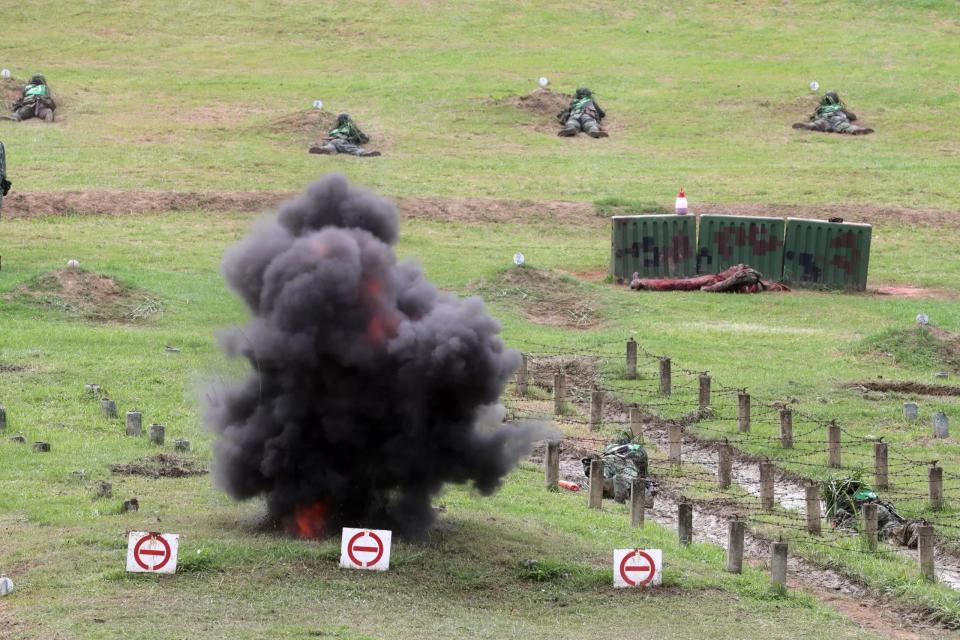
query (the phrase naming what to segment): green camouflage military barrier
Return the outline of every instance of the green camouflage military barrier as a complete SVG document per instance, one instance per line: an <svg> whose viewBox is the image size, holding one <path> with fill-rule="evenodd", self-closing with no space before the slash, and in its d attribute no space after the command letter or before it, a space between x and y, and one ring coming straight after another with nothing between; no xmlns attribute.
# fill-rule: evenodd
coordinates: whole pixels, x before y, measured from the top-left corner
<svg viewBox="0 0 960 640"><path fill-rule="evenodd" d="M0 142L0 182L6 179L6 171L5 152L5 148L2 142ZM2 211L3 195L2 189L0 189L0 211Z"/></svg>
<svg viewBox="0 0 960 640"><path fill-rule="evenodd" d="M656 277L688 277L696 275L696 220L694 216L663 215L642 215L638 216L613 216L612 221L611 260L610 272L613 277L628 280L635 271L641 278Z"/></svg>
<svg viewBox="0 0 960 640"><path fill-rule="evenodd" d="M804 286L861 290L866 289L872 228L870 224L852 223L833 223L821 220L787 218L784 254L783 281L794 286Z"/></svg>
<svg viewBox="0 0 960 640"><path fill-rule="evenodd" d="M746 264L763 274L764 279L779 281L782 276L783 267L785 222L783 218L765 217L750 217L706 214L700 216L697 255L697 272L702 275L719 273L734 265Z"/></svg>

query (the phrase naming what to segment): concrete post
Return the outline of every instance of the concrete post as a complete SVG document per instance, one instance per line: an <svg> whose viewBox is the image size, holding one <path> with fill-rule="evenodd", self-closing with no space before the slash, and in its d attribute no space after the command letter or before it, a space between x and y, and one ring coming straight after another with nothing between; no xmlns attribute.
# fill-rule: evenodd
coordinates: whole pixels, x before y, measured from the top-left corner
<svg viewBox="0 0 960 640"><path fill-rule="evenodd" d="M692 504L684 502L678 505L678 536L680 545L691 545L693 538L693 513Z"/></svg>
<svg viewBox="0 0 960 640"><path fill-rule="evenodd" d="M527 395L528 378L528 366L527 357L525 354L521 354L522 359L516 375L517 392L519 396L524 397Z"/></svg>
<svg viewBox="0 0 960 640"><path fill-rule="evenodd" d="M681 465L682 428L679 424L671 423L668 427L669 448L668 453L668 461L674 465Z"/></svg>
<svg viewBox="0 0 960 640"><path fill-rule="evenodd" d="M161 424L150 424L149 434L150 440L157 445L163 445L164 441L165 427Z"/></svg>
<svg viewBox="0 0 960 640"><path fill-rule="evenodd" d="M726 443L724 443L718 446L718 486L722 489L726 489L730 487L731 483L732 459L732 446Z"/></svg>
<svg viewBox="0 0 960 640"><path fill-rule="evenodd" d="M142 413L137 411L128 411L126 414L126 423L125 431L128 436L142 436Z"/></svg>
<svg viewBox="0 0 960 640"><path fill-rule="evenodd" d="M933 436L936 438L945 438L949 437L948 416L943 412L935 412L932 417Z"/></svg>
<svg viewBox="0 0 960 640"><path fill-rule="evenodd" d="M545 485L548 490L553 491L558 490L560 449L560 441L548 441L546 444L546 454L544 459L545 477Z"/></svg>
<svg viewBox="0 0 960 640"><path fill-rule="evenodd" d="M672 392L672 383L671 360L669 357L661 357L659 361L660 383L659 391L661 395L670 396Z"/></svg>
<svg viewBox="0 0 960 640"><path fill-rule="evenodd" d="M759 464L760 487L760 494L761 508L765 511L773 511L775 502L774 499L774 475L775 467L773 463L767 462L763 462Z"/></svg>
<svg viewBox="0 0 960 640"><path fill-rule="evenodd" d="M941 510L944 505L943 478L943 468L935 465L929 469L928 483L929 485L929 497L932 510Z"/></svg>
<svg viewBox="0 0 960 640"><path fill-rule="evenodd" d="M929 582L936 582L935 565L935 554L934 529L932 525L927 524L917 527L920 571L924 579Z"/></svg>
<svg viewBox="0 0 960 640"><path fill-rule="evenodd" d="M771 563L771 582L774 587L785 590L786 586L787 559L788 557L788 544L785 542L777 542L772 544Z"/></svg>
<svg viewBox="0 0 960 640"><path fill-rule="evenodd" d="M644 510L646 497L645 496L646 487L644 478L636 478L632 480L631 491L631 526L635 528L643 528L645 517Z"/></svg>
<svg viewBox="0 0 960 640"><path fill-rule="evenodd" d="M780 424L780 433L781 447L785 449L789 449L793 448L792 410L788 408L783 408L779 410Z"/></svg>
<svg viewBox="0 0 960 640"><path fill-rule="evenodd" d="M564 375L561 371L554 374L554 409L555 415L562 415L563 411L565 391L565 382Z"/></svg>
<svg viewBox="0 0 960 640"><path fill-rule="evenodd" d="M101 409L104 416L108 418L115 418L118 416L116 403L112 400L108 398L102 398L101 401Z"/></svg>
<svg viewBox="0 0 960 640"><path fill-rule="evenodd" d="M815 482L805 485L806 519L807 532L811 535L817 536L821 535L821 505L820 501L821 487L819 483Z"/></svg>
<svg viewBox="0 0 960 640"><path fill-rule="evenodd" d="M589 494L588 501L589 508L598 509L602 509L603 487L604 483L603 472L604 462L600 459L593 459L590 464Z"/></svg>
<svg viewBox="0 0 960 640"><path fill-rule="evenodd" d="M872 551L876 551L878 544L878 519L877 504L873 503L867 503L862 506L862 513L864 522L863 529L864 535L868 549Z"/></svg>
<svg viewBox="0 0 960 640"><path fill-rule="evenodd" d="M711 377L705 373L699 376L699 386L698 405L700 409L705 409L710 406L711 400Z"/></svg>
<svg viewBox="0 0 960 640"><path fill-rule="evenodd" d="M750 396L744 391L738 392L738 432L743 433L750 433L750 428L751 411L750 406Z"/></svg>
<svg viewBox="0 0 960 640"><path fill-rule="evenodd" d="M7 420L5 407L2 405L0 405L0 431L5 430L7 425Z"/></svg>
<svg viewBox="0 0 960 640"><path fill-rule="evenodd" d="M828 426L828 466L832 468L839 468L841 465L841 451L840 428L835 421L831 421Z"/></svg>
<svg viewBox="0 0 960 640"><path fill-rule="evenodd" d="M878 489L889 489L888 474L888 444L879 441L874 443L875 471L875 487Z"/></svg>
<svg viewBox="0 0 960 640"><path fill-rule="evenodd" d="M911 422L915 422L918 418L918 405L912 402L908 402L903 404L903 409L904 417L907 421Z"/></svg>
<svg viewBox="0 0 960 640"><path fill-rule="evenodd" d="M637 379L637 342L631 337L626 344L626 377L629 379Z"/></svg>
<svg viewBox="0 0 960 640"><path fill-rule="evenodd" d="M740 574L742 570L744 547L744 523L738 519L731 519L728 524L728 541L726 571L731 573Z"/></svg>
<svg viewBox="0 0 960 640"><path fill-rule="evenodd" d="M590 414L589 431L596 431L599 429L602 422L604 393L598 389L594 389L591 393L591 401Z"/></svg>
<svg viewBox="0 0 960 640"><path fill-rule="evenodd" d="M641 412L640 408L635 406L629 408L629 415L631 432L634 437L641 435L642 431L641 416Z"/></svg>

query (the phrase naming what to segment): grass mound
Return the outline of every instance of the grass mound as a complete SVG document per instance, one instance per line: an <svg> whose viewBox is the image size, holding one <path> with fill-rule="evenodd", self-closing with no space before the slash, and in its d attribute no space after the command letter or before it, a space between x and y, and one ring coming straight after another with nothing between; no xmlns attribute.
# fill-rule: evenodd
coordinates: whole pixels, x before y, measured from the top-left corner
<svg viewBox="0 0 960 640"><path fill-rule="evenodd" d="M916 326L906 329L893 328L868 337L862 342L858 350L862 353L869 353L891 358L896 365L930 370L960 372L960 334L936 327Z"/></svg>
<svg viewBox="0 0 960 640"><path fill-rule="evenodd" d="M548 89L539 88L526 96L511 96L503 99L502 103L527 111L537 115L553 119L569 105L572 97L566 94L552 91Z"/></svg>
<svg viewBox="0 0 960 640"><path fill-rule="evenodd" d="M336 122L336 114L317 109L309 109L295 112L272 121L269 126L269 130L273 133L293 136L306 141L314 141L333 128Z"/></svg>
<svg viewBox="0 0 960 640"><path fill-rule="evenodd" d="M572 277L530 267L520 267L504 271L492 282L481 283L477 288L488 300L502 300L516 307L524 317L537 324L574 329L586 329L598 326L602 319L601 305L594 294L582 283Z"/></svg>
<svg viewBox="0 0 960 640"><path fill-rule="evenodd" d="M109 467L112 473L120 475L133 475L154 478L178 478L208 474L207 468L194 460L170 454L157 454L159 455L148 456L126 464L114 464Z"/></svg>
<svg viewBox="0 0 960 640"><path fill-rule="evenodd" d="M163 312L159 301L149 295L146 291L122 285L110 277L84 270L63 269L43 274L15 289L16 299L41 306L55 308L69 314L100 322L130 322L144 320Z"/></svg>

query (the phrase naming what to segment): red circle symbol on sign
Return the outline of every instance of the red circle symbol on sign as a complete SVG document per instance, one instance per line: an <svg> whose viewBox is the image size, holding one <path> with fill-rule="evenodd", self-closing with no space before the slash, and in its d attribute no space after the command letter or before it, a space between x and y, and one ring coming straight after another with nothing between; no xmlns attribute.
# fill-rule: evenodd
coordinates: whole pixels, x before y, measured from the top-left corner
<svg viewBox="0 0 960 640"><path fill-rule="evenodd" d="M384 551L384 544L378 535L372 531L360 531L353 536L348 542L347 549L348 556L353 563L361 567L369 567L376 564L382 558ZM369 559L365 562L357 557L355 553L373 553L372 559ZM367 538L373 542L368 542Z"/></svg>
<svg viewBox="0 0 960 640"><path fill-rule="evenodd" d="M157 571L164 567L171 560L172 552L169 544L160 534L149 534L142 537L134 546L133 555L135 562L143 569L149 571ZM144 546L148 542L159 543L162 548L155 548L155 544L145 549ZM152 566L148 565L144 555L148 558L158 558Z"/></svg>
<svg viewBox="0 0 960 640"><path fill-rule="evenodd" d="M653 578L656 572L656 566L652 556L639 549L625 555L621 561L619 568L620 574L622 578L627 584L632 586L639 585L643 586L649 583ZM633 557L637 559L636 564L628 564ZM634 572L638 577L630 577Z"/></svg>

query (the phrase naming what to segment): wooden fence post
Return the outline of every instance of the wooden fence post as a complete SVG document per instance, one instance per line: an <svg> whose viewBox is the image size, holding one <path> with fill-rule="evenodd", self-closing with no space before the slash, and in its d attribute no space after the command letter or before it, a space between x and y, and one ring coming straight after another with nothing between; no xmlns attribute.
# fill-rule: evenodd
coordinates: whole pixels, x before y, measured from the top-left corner
<svg viewBox="0 0 960 640"><path fill-rule="evenodd" d="M862 506L862 511L864 523L863 531L868 549L872 551L876 551L878 544L878 519L877 504L873 503L867 503Z"/></svg>
<svg viewBox="0 0 960 640"><path fill-rule="evenodd" d="M793 448L792 410L786 407L780 409L779 413L780 421L780 433L781 447L785 449L789 449Z"/></svg>
<svg viewBox="0 0 960 640"><path fill-rule="evenodd" d="M626 377L629 379L637 379L637 342L631 337L626 344Z"/></svg>
<svg viewBox="0 0 960 640"><path fill-rule="evenodd" d="M546 454L544 459L545 471L545 485L548 490L553 491L558 490L560 449L560 441L548 441L546 444Z"/></svg>
<svg viewBox="0 0 960 640"><path fill-rule="evenodd" d="M602 421L604 394L600 389L594 389L591 393L590 417L589 428L590 431L597 431L600 427Z"/></svg>
<svg viewBox="0 0 960 640"><path fill-rule="evenodd" d="M774 475L775 467L773 463L769 462L762 462L759 466L761 508L765 511L773 511L775 502L774 497Z"/></svg>
<svg viewBox="0 0 960 640"><path fill-rule="evenodd" d="M786 584L787 560L788 556L788 543L780 541L772 544L771 565L771 582L773 586L779 589L786 589Z"/></svg>
<svg viewBox="0 0 960 640"><path fill-rule="evenodd" d="M644 512L646 499L645 495L646 489L644 478L633 478L631 488L631 526L635 528L644 528Z"/></svg>
<svg viewBox="0 0 960 640"><path fill-rule="evenodd" d="M604 464L601 459L592 459L590 465L589 493L588 502L589 508L598 509L602 509L603 489L604 481L603 474Z"/></svg>
<svg viewBox="0 0 960 640"><path fill-rule="evenodd" d="M941 510L944 505L943 478L943 468L934 464L929 470L928 478L930 506L934 510Z"/></svg>
<svg viewBox="0 0 960 640"><path fill-rule="evenodd" d="M840 428L835 421L831 421L828 426L828 466L832 468L839 468L841 465L841 436Z"/></svg>
<svg viewBox="0 0 960 640"><path fill-rule="evenodd" d="M516 375L516 382L518 395L525 398L527 394L528 376L528 363L526 354L521 354L522 359Z"/></svg>
<svg viewBox="0 0 960 640"><path fill-rule="evenodd" d="M750 431L751 410L750 405L750 397L745 390L738 392L738 432L743 433L749 433Z"/></svg>
<svg viewBox="0 0 960 640"><path fill-rule="evenodd" d="M674 465L681 465L682 427L678 424L672 423L668 425L668 433L669 443L668 458L669 462Z"/></svg>
<svg viewBox="0 0 960 640"><path fill-rule="evenodd" d="M629 414L631 433L634 437L641 435L642 431L641 418L641 411L639 407L632 406L629 410Z"/></svg>
<svg viewBox="0 0 960 640"><path fill-rule="evenodd" d="M920 571L924 579L929 582L936 582L935 565L935 560L934 529L932 525L926 524L917 527Z"/></svg>
<svg viewBox="0 0 960 640"><path fill-rule="evenodd" d="M726 442L718 446L718 486L722 489L726 489L730 487L731 483L732 459L732 446Z"/></svg>
<svg viewBox="0 0 960 640"><path fill-rule="evenodd" d="M565 381L563 371L554 374L554 409L555 415L563 415L565 388L564 389Z"/></svg>
<svg viewBox="0 0 960 640"><path fill-rule="evenodd" d="M671 360L669 357L660 357L659 362L660 383L659 390L661 395L670 396L672 392L672 383Z"/></svg>
<svg viewBox="0 0 960 640"><path fill-rule="evenodd" d="M819 483L812 481L805 486L806 522L807 532L811 535L817 536L821 535L821 505L820 500L821 488Z"/></svg>
<svg viewBox="0 0 960 640"><path fill-rule="evenodd" d="M728 541L726 571L731 573L740 574L742 570L744 547L744 522L735 518L728 522Z"/></svg>
<svg viewBox="0 0 960 640"><path fill-rule="evenodd" d="M698 404L700 409L705 409L710 406L711 400L711 377L706 373L704 373L699 376L699 387Z"/></svg>
<svg viewBox="0 0 960 640"><path fill-rule="evenodd" d="M691 545L693 538L693 521L692 519L693 511L691 503L683 502L678 505L678 537L680 545Z"/></svg>
<svg viewBox="0 0 960 640"><path fill-rule="evenodd" d="M874 443L875 473L875 485L877 489L889 489L888 472L888 446L886 442L879 441Z"/></svg>

